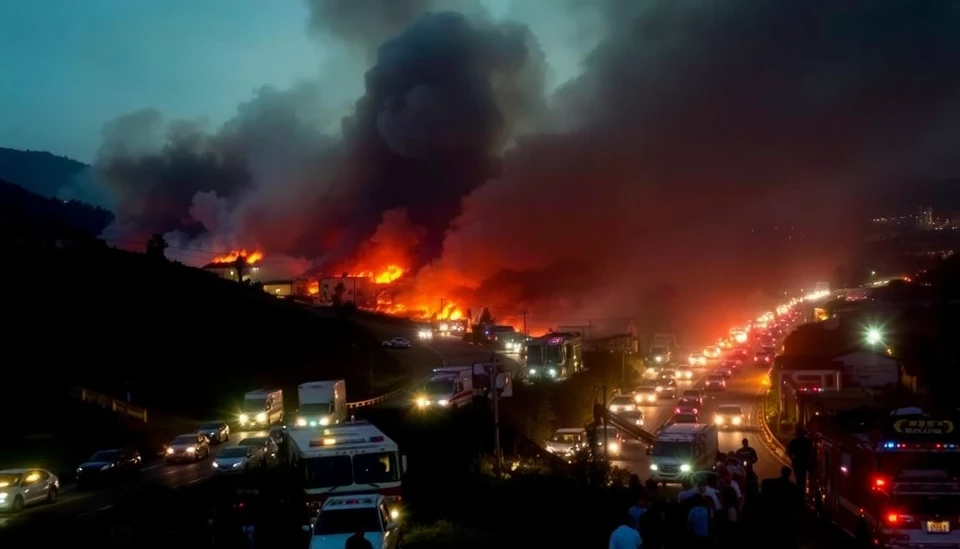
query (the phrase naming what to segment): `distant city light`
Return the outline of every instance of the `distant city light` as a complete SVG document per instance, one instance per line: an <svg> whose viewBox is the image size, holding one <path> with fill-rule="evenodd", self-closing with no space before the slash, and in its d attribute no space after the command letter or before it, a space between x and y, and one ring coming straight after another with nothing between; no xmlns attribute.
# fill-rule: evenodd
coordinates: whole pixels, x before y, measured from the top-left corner
<svg viewBox="0 0 960 549"><path fill-rule="evenodd" d="M882 335L881 331L877 328L868 328L866 335L866 340L868 344L873 345L879 344L882 340Z"/></svg>

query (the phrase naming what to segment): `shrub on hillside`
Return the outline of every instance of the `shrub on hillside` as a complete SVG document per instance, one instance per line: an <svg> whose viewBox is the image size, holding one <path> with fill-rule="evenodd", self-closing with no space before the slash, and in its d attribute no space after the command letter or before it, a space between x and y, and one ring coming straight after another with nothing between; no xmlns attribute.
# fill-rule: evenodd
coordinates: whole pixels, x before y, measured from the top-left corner
<svg viewBox="0 0 960 549"><path fill-rule="evenodd" d="M412 528L404 537L404 548L409 549L447 549L453 547L461 549L486 549L496 547L495 538L487 533L470 527L445 520L441 520L431 524Z"/></svg>

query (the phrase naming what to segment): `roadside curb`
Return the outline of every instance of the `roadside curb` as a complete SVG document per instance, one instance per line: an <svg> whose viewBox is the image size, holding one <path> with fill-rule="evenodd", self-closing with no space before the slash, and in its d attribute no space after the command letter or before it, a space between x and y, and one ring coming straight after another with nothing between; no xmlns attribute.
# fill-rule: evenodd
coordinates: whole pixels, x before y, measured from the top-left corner
<svg viewBox="0 0 960 549"><path fill-rule="evenodd" d="M758 425L766 447L784 464L788 464L788 457L785 446L774 436L768 424L765 406L765 402L769 392L769 387L758 393L758 398L757 409L761 417Z"/></svg>

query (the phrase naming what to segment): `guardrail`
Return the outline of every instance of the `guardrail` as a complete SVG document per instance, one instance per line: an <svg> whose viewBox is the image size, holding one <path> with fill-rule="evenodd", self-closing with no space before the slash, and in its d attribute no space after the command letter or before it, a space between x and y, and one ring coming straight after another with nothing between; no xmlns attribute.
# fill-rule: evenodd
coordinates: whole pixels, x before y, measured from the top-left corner
<svg viewBox="0 0 960 549"><path fill-rule="evenodd" d="M110 408L113 412L140 420L147 424L148 421L148 413L146 409L132 405L128 403L114 398L108 395L83 388L74 388L70 393L86 402L106 408Z"/></svg>
<svg viewBox="0 0 960 549"><path fill-rule="evenodd" d="M757 406L759 418L759 428L765 444L770 451L779 459L786 464L789 461L785 446L772 432L767 421L766 407L765 403L770 389L769 388L761 392Z"/></svg>
<svg viewBox="0 0 960 549"><path fill-rule="evenodd" d="M364 400L347 403L347 409L353 409L365 407L377 404L394 399L422 385L422 380L418 382L413 382L395 390L379 396Z"/></svg>

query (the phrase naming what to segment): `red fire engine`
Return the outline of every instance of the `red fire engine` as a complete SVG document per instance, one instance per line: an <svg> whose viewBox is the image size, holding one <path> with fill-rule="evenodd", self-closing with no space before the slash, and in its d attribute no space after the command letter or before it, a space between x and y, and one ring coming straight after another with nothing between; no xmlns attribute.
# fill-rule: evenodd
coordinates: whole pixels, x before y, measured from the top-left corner
<svg viewBox="0 0 960 549"><path fill-rule="evenodd" d="M917 408L906 408L891 412L862 409L844 411L829 419L821 417L813 425L818 458L816 474L812 475L810 488L826 517L853 535L868 535L876 546L885 548L906 547L960 548L960 439L952 421L930 418Z"/></svg>

